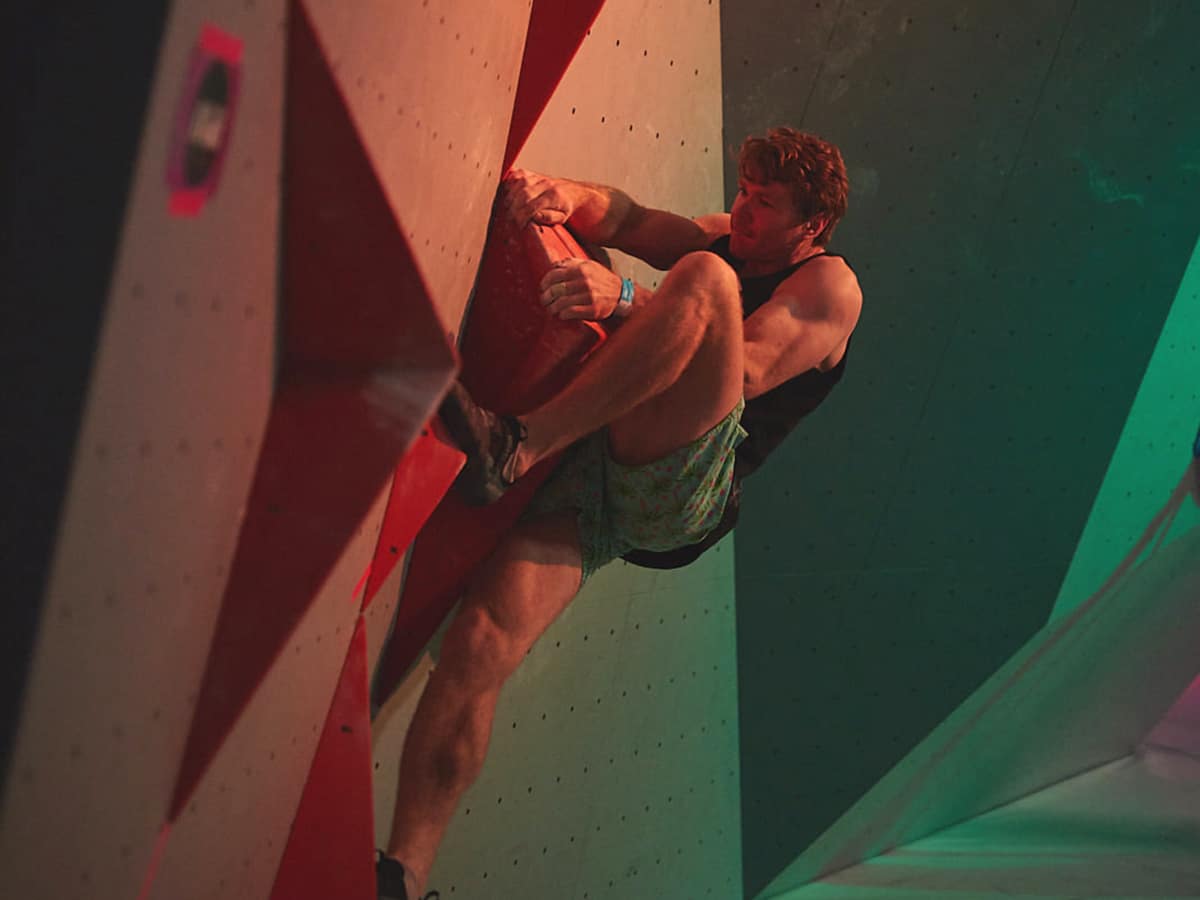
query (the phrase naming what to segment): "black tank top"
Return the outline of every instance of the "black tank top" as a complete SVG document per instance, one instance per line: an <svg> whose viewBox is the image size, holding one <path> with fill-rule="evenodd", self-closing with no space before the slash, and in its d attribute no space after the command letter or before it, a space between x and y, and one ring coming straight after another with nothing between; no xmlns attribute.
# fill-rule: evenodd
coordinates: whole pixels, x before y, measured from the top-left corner
<svg viewBox="0 0 1200 900"><path fill-rule="evenodd" d="M801 420L817 408L843 378L849 349L837 366L827 372L813 368L746 402L742 423L749 435L737 450L737 476L745 477L757 470L769 455ZM728 262L738 275L742 293L743 319L747 318L768 301L780 284L810 261L827 256L844 259L839 255L821 251L777 272L762 276L746 277L740 271L745 262L733 256L729 249L730 238L726 236L715 241L709 250Z"/></svg>
<svg viewBox="0 0 1200 900"><path fill-rule="evenodd" d="M733 486L722 520L702 542L665 552L633 550L623 556L626 561L648 568L674 569L692 562L734 528L740 506L741 480L756 471L799 421L818 407L843 377L849 352L849 347L837 366L827 372L813 368L746 402L741 422L749 436L738 446ZM742 295L743 319L747 318L768 301L780 284L812 259L827 256L844 259L841 255L821 251L777 272L761 276L748 277L740 274L745 262L731 255L729 235L714 241L709 250L728 262L738 275Z"/></svg>

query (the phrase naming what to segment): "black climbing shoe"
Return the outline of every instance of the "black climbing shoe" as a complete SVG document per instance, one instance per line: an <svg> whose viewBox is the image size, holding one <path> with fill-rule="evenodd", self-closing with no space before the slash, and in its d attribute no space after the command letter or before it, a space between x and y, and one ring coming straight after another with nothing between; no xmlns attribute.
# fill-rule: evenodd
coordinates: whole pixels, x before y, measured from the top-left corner
<svg viewBox="0 0 1200 900"><path fill-rule="evenodd" d="M401 863L377 850L376 872L377 886L377 900L410 900L405 883L405 870ZM426 894L422 900L439 900L440 894L434 890Z"/></svg>
<svg viewBox="0 0 1200 900"><path fill-rule="evenodd" d="M473 506L482 506L496 502L513 483L510 476L518 444L526 438L525 428L516 417L496 415L479 407L460 383L455 382L441 405L440 416L454 442L467 456L466 464L453 485L464 501Z"/></svg>

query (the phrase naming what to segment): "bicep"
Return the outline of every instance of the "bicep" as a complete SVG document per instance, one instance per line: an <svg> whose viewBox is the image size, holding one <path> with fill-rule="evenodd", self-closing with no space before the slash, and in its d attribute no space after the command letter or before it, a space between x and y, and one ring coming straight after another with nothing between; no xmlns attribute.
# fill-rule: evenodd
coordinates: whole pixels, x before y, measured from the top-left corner
<svg viewBox="0 0 1200 900"><path fill-rule="evenodd" d="M687 253L706 249L715 240L728 230L728 214L707 215L693 220L667 211L637 206L610 243L614 248L630 254L661 270L668 269Z"/></svg>
<svg viewBox="0 0 1200 900"><path fill-rule="evenodd" d="M804 372L820 366L846 339L856 326L861 309L862 297L857 281L848 269L823 265L822 270L793 275L795 282L774 296L744 322L746 395L748 399L763 393Z"/></svg>
<svg viewBox="0 0 1200 900"><path fill-rule="evenodd" d="M818 366L832 352L841 336L838 323L830 316L805 314L782 299L766 304L749 317L744 323L745 386L747 399L763 394L793 377Z"/></svg>

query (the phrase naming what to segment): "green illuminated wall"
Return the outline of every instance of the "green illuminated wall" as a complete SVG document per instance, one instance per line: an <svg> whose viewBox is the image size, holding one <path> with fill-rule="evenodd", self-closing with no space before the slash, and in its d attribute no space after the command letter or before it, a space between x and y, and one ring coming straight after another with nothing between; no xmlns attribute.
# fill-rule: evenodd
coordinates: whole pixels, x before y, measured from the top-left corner
<svg viewBox="0 0 1200 900"><path fill-rule="evenodd" d="M1068 614L1107 581L1116 559L1136 559L1153 550L1161 533L1163 541L1170 541L1200 523L1200 508L1180 496L1171 504L1172 493L1182 493L1181 476L1192 456L1193 439L1200 420L1200 247L1198 243L1165 323L1112 460L1055 605L1055 618Z"/></svg>
<svg viewBox="0 0 1200 900"><path fill-rule="evenodd" d="M1200 697L1195 637L1200 631L1200 468L1178 464L1192 449L1170 438L1200 422L1197 344L1200 296L1184 281L1140 388L1072 569L1100 560L1105 544L1092 533L1095 521L1104 522L1103 534L1127 533L1104 565L1089 572L1106 585L1054 617L779 875L758 897L860 896L808 890L817 884L830 889L903 884L914 898L952 887L964 897L1025 896L1195 896L1200 886ZM1158 500L1149 539L1134 541L1141 523L1107 513L1139 503L1150 485ZM1162 473L1181 474L1183 478L1162 484ZM1179 699L1191 682L1190 701Z"/></svg>
<svg viewBox="0 0 1200 900"><path fill-rule="evenodd" d="M791 861L1047 622L1200 230L1200 122L1194 102L1200 82L1194 50L1200 7L1186 3L1046 2L791 2L764 0L722 11L726 142L783 121L823 134L843 146L854 187L850 213L834 241L860 272L867 304L844 384L751 482L736 539L744 868L748 897ZM1138 534L1140 511L1130 510L1122 538Z"/></svg>

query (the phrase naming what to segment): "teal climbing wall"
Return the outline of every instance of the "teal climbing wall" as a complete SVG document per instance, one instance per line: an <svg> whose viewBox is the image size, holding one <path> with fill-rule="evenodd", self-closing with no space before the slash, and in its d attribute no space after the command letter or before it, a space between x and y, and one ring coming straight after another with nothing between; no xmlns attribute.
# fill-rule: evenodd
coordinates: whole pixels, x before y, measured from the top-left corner
<svg viewBox="0 0 1200 900"><path fill-rule="evenodd" d="M859 271L867 302L844 384L747 486L745 509L736 537L744 869L748 897L788 864L1047 621L1200 231L1200 121L1194 100L1200 81L1194 49L1200 7L1187 3L980 2L851 0L797 3L766 0L722 10L726 144L783 121L820 133L842 146L853 182L850 213L833 241Z"/></svg>

